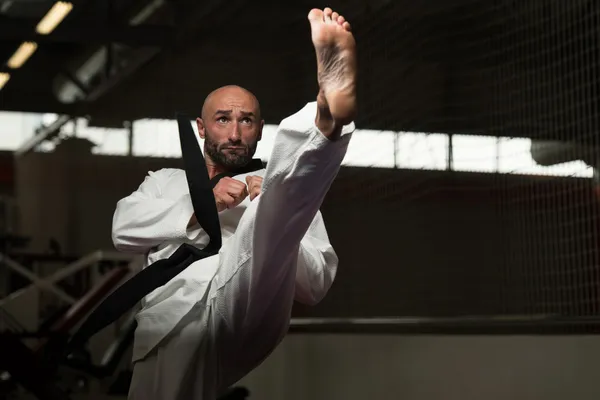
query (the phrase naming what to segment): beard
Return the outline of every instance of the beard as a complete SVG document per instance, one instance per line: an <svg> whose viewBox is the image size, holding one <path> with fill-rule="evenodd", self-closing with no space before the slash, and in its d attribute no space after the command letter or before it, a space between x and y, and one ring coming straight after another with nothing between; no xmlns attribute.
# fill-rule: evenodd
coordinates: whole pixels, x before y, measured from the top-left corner
<svg viewBox="0 0 600 400"><path fill-rule="evenodd" d="M228 142L220 144L210 139L208 133L205 138L204 146L206 154L209 156L212 161L228 170L234 170L246 166L251 161L257 146L257 142L250 145L243 143L232 143ZM230 146L244 147L244 151L230 152L226 152L224 149Z"/></svg>

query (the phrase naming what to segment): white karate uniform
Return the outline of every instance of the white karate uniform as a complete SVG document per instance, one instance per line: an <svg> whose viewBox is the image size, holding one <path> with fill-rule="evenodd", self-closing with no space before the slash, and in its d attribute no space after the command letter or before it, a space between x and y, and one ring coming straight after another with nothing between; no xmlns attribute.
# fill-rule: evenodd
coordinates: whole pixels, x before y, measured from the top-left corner
<svg viewBox="0 0 600 400"><path fill-rule="evenodd" d="M319 209L345 155L354 127L353 122L343 128L342 137L334 141L327 139L315 125L316 103L309 103L301 111L281 121L267 169L248 174L264 176L262 193L251 202L247 197L239 206L219 213L224 244L217 255L197 261L169 282L146 296L138 313L133 353L134 368L129 399L160 400L192 399L212 400L259 365L282 340L288 329L293 300L314 305L325 296L335 278L338 259L330 243ZM209 238L201 228L186 229L193 211L184 170L164 169L149 174L136 192L118 202L113 221L113 240L116 248L123 251L147 254L146 265L169 256L184 242L204 247ZM245 174L234 177L245 183Z"/></svg>

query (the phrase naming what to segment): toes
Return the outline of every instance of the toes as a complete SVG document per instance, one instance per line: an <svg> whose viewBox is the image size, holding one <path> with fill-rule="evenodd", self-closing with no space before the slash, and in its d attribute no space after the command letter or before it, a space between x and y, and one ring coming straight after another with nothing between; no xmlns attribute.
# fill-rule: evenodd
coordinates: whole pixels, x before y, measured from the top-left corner
<svg viewBox="0 0 600 400"><path fill-rule="evenodd" d="M335 12L331 8L327 7L322 10L316 8L311 10L308 15L308 19L312 22L316 22L335 23L341 26L348 31L352 30L351 29L350 24L346 21L344 17Z"/></svg>
<svg viewBox="0 0 600 400"><path fill-rule="evenodd" d="M323 21L323 11L319 10L321 9L313 9L309 12L308 17L309 21L314 22L319 21Z"/></svg>

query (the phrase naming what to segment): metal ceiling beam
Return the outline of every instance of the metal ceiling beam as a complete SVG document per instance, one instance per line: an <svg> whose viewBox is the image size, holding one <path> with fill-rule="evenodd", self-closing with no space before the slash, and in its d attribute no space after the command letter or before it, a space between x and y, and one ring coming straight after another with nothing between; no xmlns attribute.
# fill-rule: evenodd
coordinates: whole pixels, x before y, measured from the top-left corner
<svg viewBox="0 0 600 400"><path fill-rule="evenodd" d="M50 139L59 133L61 128L72 118L67 115L60 115L54 122L49 125L37 130L35 135L24 143L23 145L14 152L15 156L21 156L27 153L46 140Z"/></svg>
<svg viewBox="0 0 600 400"><path fill-rule="evenodd" d="M206 18L227 5L228 6L226 16L237 8L244 4L244 0L231 0L228 2L221 0L208 0L201 2L194 0L185 0L175 5L179 12L179 16L171 47L181 46L186 37L190 37L191 31L198 30L202 23ZM97 87L93 88L86 98L85 102L93 101L98 99L128 78L132 75L144 65L149 62L163 50L154 48L141 48L136 50L133 56L129 57L129 63L126 67L110 77Z"/></svg>
<svg viewBox="0 0 600 400"><path fill-rule="evenodd" d="M85 21L60 26L50 35L40 35L35 32L37 20L0 17L0 42L12 42L19 43L25 41L34 41L39 44L50 43L69 43L92 44L121 43L136 46L153 46L162 47L169 43L173 37L174 31L171 27L155 25L146 26L142 25L134 26L112 26L95 22L86 23Z"/></svg>

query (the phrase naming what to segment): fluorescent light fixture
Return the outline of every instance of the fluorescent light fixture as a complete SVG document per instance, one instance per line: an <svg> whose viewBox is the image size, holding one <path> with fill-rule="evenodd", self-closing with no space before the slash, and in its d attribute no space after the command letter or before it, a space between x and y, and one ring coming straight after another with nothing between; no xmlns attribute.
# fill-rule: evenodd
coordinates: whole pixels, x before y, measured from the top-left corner
<svg viewBox="0 0 600 400"><path fill-rule="evenodd" d="M56 28L73 8L73 4L68 2L57 1L53 6L48 12L41 20L38 24L36 28L37 33L44 35L48 35Z"/></svg>
<svg viewBox="0 0 600 400"><path fill-rule="evenodd" d="M0 90L3 88L10 78L10 74L8 73L0 73Z"/></svg>
<svg viewBox="0 0 600 400"><path fill-rule="evenodd" d="M8 66L13 69L17 69L21 67L31 56L37 48L37 44L33 42L23 42L20 46L10 58L7 63Z"/></svg>

